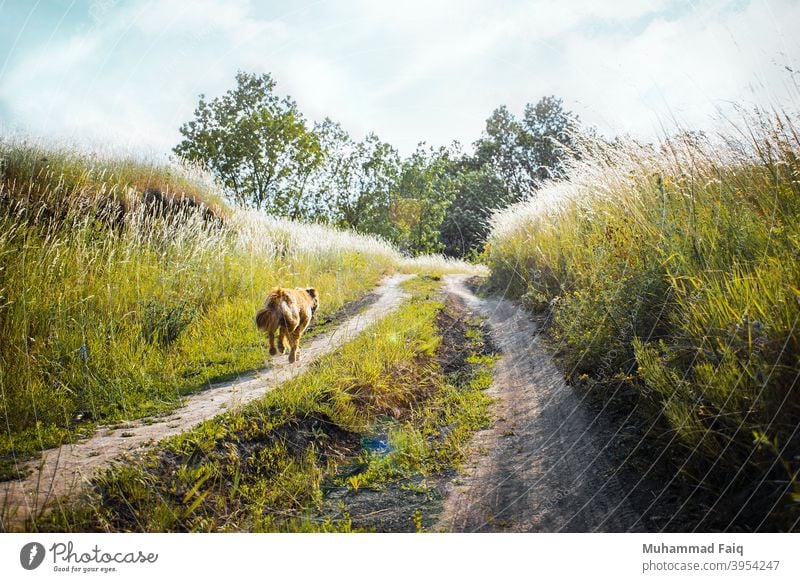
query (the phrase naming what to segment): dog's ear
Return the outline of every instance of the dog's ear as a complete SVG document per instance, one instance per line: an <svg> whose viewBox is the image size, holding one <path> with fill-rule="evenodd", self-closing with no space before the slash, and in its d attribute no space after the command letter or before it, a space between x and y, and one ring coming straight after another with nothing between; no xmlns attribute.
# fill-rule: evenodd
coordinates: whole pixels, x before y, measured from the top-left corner
<svg viewBox="0 0 800 582"><path fill-rule="evenodd" d="M314 288L307 288L305 290L308 295L313 298L318 298L318 293L316 289Z"/></svg>

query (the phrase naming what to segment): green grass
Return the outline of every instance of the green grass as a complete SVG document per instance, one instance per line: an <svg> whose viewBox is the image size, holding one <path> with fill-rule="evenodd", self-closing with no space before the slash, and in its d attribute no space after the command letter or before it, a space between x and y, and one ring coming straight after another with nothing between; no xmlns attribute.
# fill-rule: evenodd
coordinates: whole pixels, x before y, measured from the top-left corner
<svg viewBox="0 0 800 582"><path fill-rule="evenodd" d="M440 333L451 332L463 323L463 346L448 345L449 350L463 357L464 361L449 371L447 363L434 371L437 377L437 388L423 406L415 407L408 418L401 422L388 420L378 427L378 432L388 434L388 452L380 454L365 453L360 460L367 468L355 478L340 479L338 483L344 485L379 488L392 481L407 479L413 475L427 476L454 467L459 467L466 458L470 439L476 431L491 425L489 410L490 399L484 391L492 385L493 367L497 357L486 345L480 319L453 312L451 308L438 303L441 275L434 273L421 275L404 282L403 287L412 294L412 304L433 302L439 309L436 321ZM449 355L439 359L452 364L453 356Z"/></svg>
<svg viewBox="0 0 800 582"><path fill-rule="evenodd" d="M443 334L456 319L433 293L440 284L436 277L420 277L406 287L415 294L404 307L367 329L361 336L315 362L307 372L240 410L231 411L205 422L192 431L166 441L137 461L116 464L94 480L92 491L75 506L66 504L35 524L38 530L98 531L351 531L350 518L333 519L318 517L327 486L337 481L337 468L362 465L360 473L338 479L345 486L375 487L413 475L428 475L456 465L463 459L470 435L489 423L489 399L483 391L491 382L492 355L487 355L477 321L469 325L468 362L457 374L440 357L455 348L443 345ZM362 439L389 425L389 455L376 457L361 448Z"/></svg>
<svg viewBox="0 0 800 582"><path fill-rule="evenodd" d="M588 378L609 390L632 389L654 406L654 419L666 419L666 433L660 434L683 473L706 508L700 527L760 527L785 529L798 528L800 487L800 401L797 384L800 373L800 253L800 143L796 119L785 114L758 115L736 137L714 143L695 136L674 137L659 149L631 144L589 144L583 162L576 164L571 180L539 192L539 199L516 206L496 216L486 255L492 271L491 284L520 298L529 308L549 314L549 333L571 379Z"/></svg>
<svg viewBox="0 0 800 582"><path fill-rule="evenodd" d="M410 273L425 273L434 276L439 276L449 273L471 274L477 276L488 276L488 270L484 264L457 259L440 255L421 255L410 258L404 258L400 263L399 268L401 272Z"/></svg>
<svg viewBox="0 0 800 582"><path fill-rule="evenodd" d="M492 367L496 358L491 355L474 355L467 359L471 374L468 379L450 377L445 381L435 395L422 407L416 409L410 419L404 422L391 422L380 428L388 433L387 454L364 453L358 460L367 466L364 471L356 475L336 480L335 484L357 488L366 487L380 489L393 482L402 481L406 487L421 487L424 491L425 485L417 486L412 479L416 476L428 477L454 467L460 467L468 457L470 439L475 432L491 425L491 418L488 407L491 401L485 391L492 383ZM443 434L442 427L447 427L447 431Z"/></svg>
<svg viewBox="0 0 800 582"><path fill-rule="evenodd" d="M252 319L272 285L315 286L321 290L320 320L325 320L343 305L361 296L398 263L399 255L382 241L312 225L302 225L228 208L213 185L181 169L122 159L107 159L15 143L0 143L0 382L2 433L0 437L0 478L15 477L15 464L41 450L89 433L96 424L163 413L176 407L182 396L237 373L266 365L265 339L256 329ZM141 201L148 188L197 205L157 211Z"/></svg>

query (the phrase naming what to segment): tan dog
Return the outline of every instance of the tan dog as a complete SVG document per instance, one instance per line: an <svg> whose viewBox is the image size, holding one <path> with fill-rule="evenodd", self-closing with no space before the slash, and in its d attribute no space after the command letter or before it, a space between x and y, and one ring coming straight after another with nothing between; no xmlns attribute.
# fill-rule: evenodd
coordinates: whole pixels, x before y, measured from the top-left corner
<svg viewBox="0 0 800 582"><path fill-rule="evenodd" d="M294 364L299 358L298 354L300 337L307 327L319 305L318 291L314 288L285 288L277 287L272 289L266 300L263 308L258 311L255 318L258 329L268 333L270 346L270 354L275 356L276 352L274 333L278 330L281 353L285 353L287 347L285 342L288 338L291 350L289 356L289 362Z"/></svg>

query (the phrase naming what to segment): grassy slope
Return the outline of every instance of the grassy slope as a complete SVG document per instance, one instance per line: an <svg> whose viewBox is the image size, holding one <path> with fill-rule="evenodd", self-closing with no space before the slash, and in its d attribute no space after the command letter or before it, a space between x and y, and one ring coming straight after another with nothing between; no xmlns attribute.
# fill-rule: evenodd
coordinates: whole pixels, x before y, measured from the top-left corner
<svg viewBox="0 0 800 582"><path fill-rule="evenodd" d="M47 150L25 144L0 144L0 378L2 433L0 437L0 474L13 475L15 460L88 431L97 423L158 413L174 408L182 395L201 388L213 380L263 365L267 358L263 339L251 321L270 285L314 285L322 290L321 320L375 285L383 272L394 269L400 258L394 250L378 240L311 225L299 225L226 208L213 185L178 169L119 159L106 160L67 151ZM164 205L155 207L146 203L148 190L157 192Z"/></svg>
<svg viewBox="0 0 800 582"><path fill-rule="evenodd" d="M308 372L241 410L228 412L181 436L168 440L136 463L118 464L94 480L93 492L76 507L38 522L38 529L122 531L350 531L351 523L346 511L340 519L319 517L326 490L378 488L419 475L430 475L461 462L471 433L489 423L487 388L491 381L492 356L487 354L478 322L469 324L459 346L442 346L442 336L451 332L453 320L435 292L439 285L438 277L420 277L407 283L413 297L405 308L372 326L360 337L314 363ZM379 451L362 446L366 438L389 426L386 449ZM453 370L453 349L460 350L466 359ZM419 515L408 515L408 523L422 523Z"/></svg>
<svg viewBox="0 0 800 582"><path fill-rule="evenodd" d="M594 145L569 182L541 191L539 199L514 207L495 217L487 252L494 286L519 297L532 309L546 311L551 317L550 334L563 355L568 374L575 383L593 387L606 399L631 391L650 406L653 427L649 434L667 448L664 459L671 458L681 469L682 478L694 486L685 502L703 507L694 519L700 528L797 529L799 515L800 401L797 384L800 373L800 288L800 142L796 122L784 116L752 119L740 137L718 145L694 138L674 139L658 149L630 144Z"/></svg>

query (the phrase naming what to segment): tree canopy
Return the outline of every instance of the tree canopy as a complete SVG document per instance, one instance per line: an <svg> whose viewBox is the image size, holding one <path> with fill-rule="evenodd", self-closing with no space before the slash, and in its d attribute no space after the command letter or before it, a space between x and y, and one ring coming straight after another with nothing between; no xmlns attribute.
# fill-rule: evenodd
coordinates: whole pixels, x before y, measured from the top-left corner
<svg viewBox="0 0 800 582"><path fill-rule="evenodd" d="M201 95L192 120L179 127L183 139L174 149L175 153L208 169L223 183L235 203L293 219L331 223L341 227L382 236L409 254L440 252L459 257L477 257L488 233L488 218L493 211L534 194L544 181L563 176L579 123L578 116L564 109L562 100L551 96L527 105L519 119L505 106L498 107L489 117L471 155L463 152L457 144L436 149L422 144L404 160L392 145L370 133L357 142L337 123L327 118L310 126L291 97L280 95L270 74L237 73L235 88L211 100Z"/></svg>
<svg viewBox="0 0 800 582"><path fill-rule="evenodd" d="M201 164L220 179L238 203L279 214L300 218L297 202L301 198L310 173L322 162L322 152L317 135L308 129L304 118L291 98L275 94L275 83L269 74L258 75L239 72L236 76L237 86L223 95L209 101L201 94L194 119L181 126L180 133L185 137L174 149L175 153L184 158Z"/></svg>
<svg viewBox="0 0 800 582"><path fill-rule="evenodd" d="M526 105L522 119L515 118L505 106L498 107L487 120L483 135L475 143L475 161L503 182L513 201L519 200L535 191L545 180L561 177L565 171L564 162L573 155L574 137L580 126L578 116L564 109L562 100L550 95L541 99L535 104L530 103Z"/></svg>

